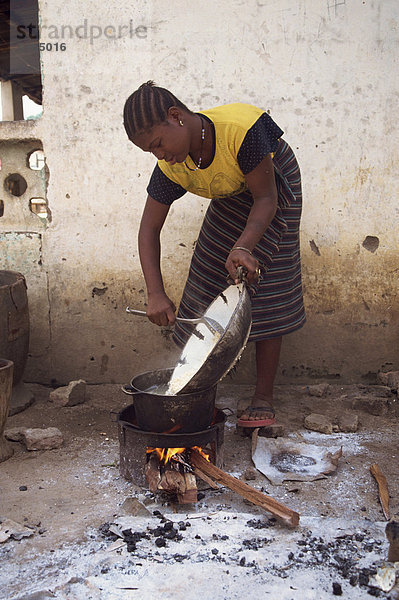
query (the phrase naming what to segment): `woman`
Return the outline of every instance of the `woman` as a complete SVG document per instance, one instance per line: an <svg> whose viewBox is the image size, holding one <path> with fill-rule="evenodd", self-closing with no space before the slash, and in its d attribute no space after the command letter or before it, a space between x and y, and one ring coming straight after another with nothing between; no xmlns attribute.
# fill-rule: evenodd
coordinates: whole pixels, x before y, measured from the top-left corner
<svg viewBox="0 0 399 600"><path fill-rule="evenodd" d="M231 104L195 113L190 110L168 90L156 86L151 81L142 85L127 99L124 109L124 124L129 139L142 150L153 154L158 160L147 189L148 195L139 230L139 253L148 293L147 317L154 323L165 326L175 324L175 306L165 293L160 267L160 233L172 202L180 197L187 191L211 199L196 246L179 310L179 316L190 318L202 315L209 304L226 286L227 273L235 280L237 267L245 267L249 284L257 286L252 299L252 327L249 340L256 342L257 381L255 391L238 423L255 426L274 422L273 387L279 360L282 336L299 329L305 321L302 293L299 248L299 225L302 201L300 173L293 151L281 137L283 133L266 112L248 104ZM175 326L174 339L182 346L190 333L186 327L179 324ZM259 268L262 277L258 283Z"/></svg>

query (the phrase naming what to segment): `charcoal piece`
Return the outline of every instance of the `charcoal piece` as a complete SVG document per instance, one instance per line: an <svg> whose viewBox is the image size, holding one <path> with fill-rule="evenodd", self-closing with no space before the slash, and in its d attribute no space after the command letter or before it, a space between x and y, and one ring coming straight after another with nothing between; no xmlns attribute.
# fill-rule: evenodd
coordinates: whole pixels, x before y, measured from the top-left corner
<svg viewBox="0 0 399 600"><path fill-rule="evenodd" d="M153 513L153 515L158 517L163 518L163 517L162 513L158 510L154 510Z"/></svg>
<svg viewBox="0 0 399 600"><path fill-rule="evenodd" d="M219 553L218 549L214 548L211 550L211 551L213 555L217 555Z"/></svg>
<svg viewBox="0 0 399 600"><path fill-rule="evenodd" d="M205 493L201 492L198 492L197 497L197 499L198 501L203 499L204 497L205 499Z"/></svg>
<svg viewBox="0 0 399 600"><path fill-rule="evenodd" d="M176 537L177 533L177 531L173 528L164 533L164 538L169 539L173 539Z"/></svg>
<svg viewBox="0 0 399 600"><path fill-rule="evenodd" d="M164 527L163 527L165 531L168 531L172 529L173 527L173 522L171 521L167 521L164 525Z"/></svg>
<svg viewBox="0 0 399 600"><path fill-rule="evenodd" d="M110 524L109 522L106 522L99 527L99 531L102 536L112 541L116 541L120 537L109 530Z"/></svg>
<svg viewBox="0 0 399 600"><path fill-rule="evenodd" d="M369 577L369 575L363 571L359 573L359 577L358 582L359 580L359 585L364 586L368 585Z"/></svg>
<svg viewBox="0 0 399 600"><path fill-rule="evenodd" d="M272 518L267 521L253 519L248 521L247 521L246 525L249 527L255 528L256 529L260 529L269 528L272 521Z"/></svg>
<svg viewBox="0 0 399 600"><path fill-rule="evenodd" d="M20 486L19 487L19 491L27 491L28 488L26 487L28 486L22 485Z"/></svg>
<svg viewBox="0 0 399 600"><path fill-rule="evenodd" d="M350 585L354 587L355 586L356 586L359 580L359 578L357 574L355 574L351 576L349 580Z"/></svg>
<svg viewBox="0 0 399 600"><path fill-rule="evenodd" d="M183 531L186 530L186 523L185 525L184 521L180 521L179 523L178 521L179 530Z"/></svg>
<svg viewBox="0 0 399 600"><path fill-rule="evenodd" d="M290 552L288 556L289 561L290 560L293 560L295 555L294 554L293 552Z"/></svg>
<svg viewBox="0 0 399 600"><path fill-rule="evenodd" d="M166 546L166 540L162 537L160 537L155 540L156 547L162 547Z"/></svg>
<svg viewBox="0 0 399 600"><path fill-rule="evenodd" d="M341 585L337 582L333 582L332 586L333 588L333 595L337 596L341 596L342 594L342 589Z"/></svg>

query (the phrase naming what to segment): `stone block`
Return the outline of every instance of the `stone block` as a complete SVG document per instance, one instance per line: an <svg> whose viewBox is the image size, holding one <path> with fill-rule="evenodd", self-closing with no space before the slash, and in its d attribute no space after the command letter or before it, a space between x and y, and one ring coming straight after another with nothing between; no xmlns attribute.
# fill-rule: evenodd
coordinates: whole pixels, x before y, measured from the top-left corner
<svg viewBox="0 0 399 600"><path fill-rule="evenodd" d="M24 436L26 429L25 427L13 427L15 428L10 428L5 430L4 434L7 440L15 442L23 442L24 440Z"/></svg>
<svg viewBox="0 0 399 600"><path fill-rule="evenodd" d="M123 503L121 507L122 512L127 515L138 516L147 516L151 514L149 510L135 497L127 497Z"/></svg>
<svg viewBox="0 0 399 600"><path fill-rule="evenodd" d="M259 428L258 436L261 437L272 438L283 437L285 434L285 429L284 425L278 424L277 423Z"/></svg>
<svg viewBox="0 0 399 600"><path fill-rule="evenodd" d="M377 375L377 379L382 384L380 385L387 386L388 382L388 373L383 372L379 372Z"/></svg>
<svg viewBox="0 0 399 600"><path fill-rule="evenodd" d="M49 400L55 403L60 406L65 407L70 407L78 405L84 403L86 399L86 382L81 379L80 380L72 381L67 386L63 386L53 390L50 394Z"/></svg>
<svg viewBox="0 0 399 600"><path fill-rule="evenodd" d="M27 450L33 451L34 450L46 450L59 448L63 442L63 437L61 431L57 428L51 427L46 429L34 428L27 428L24 433L24 440Z"/></svg>
<svg viewBox="0 0 399 600"><path fill-rule="evenodd" d="M390 387L383 385L366 385L360 384L357 386L360 391L360 393L366 395L370 395L381 398L392 398L392 392Z"/></svg>
<svg viewBox="0 0 399 600"><path fill-rule="evenodd" d="M398 392L399 386L399 371L392 371L387 373L387 387L396 392Z"/></svg>
<svg viewBox="0 0 399 600"><path fill-rule="evenodd" d="M355 433L358 429L359 423L359 419L357 414L351 413L343 413L339 418L338 423L339 431L345 433Z"/></svg>
<svg viewBox="0 0 399 600"><path fill-rule="evenodd" d="M332 434L332 423L330 419L324 415L316 413L312 413L306 417L305 416L304 423L305 427L310 430L326 434Z"/></svg>
<svg viewBox="0 0 399 600"><path fill-rule="evenodd" d="M325 397L330 387L328 383L321 383L319 384L313 385L308 387L308 391L309 395L319 397Z"/></svg>
<svg viewBox="0 0 399 600"><path fill-rule="evenodd" d="M257 471L252 467L248 467L243 474L244 479L248 481L255 480L257 477Z"/></svg>
<svg viewBox="0 0 399 600"><path fill-rule="evenodd" d="M388 410L388 399L380 397L372 397L368 396L366 397L358 397L353 399L352 404L352 408L356 410L361 410L370 414L377 416L382 416L387 414Z"/></svg>

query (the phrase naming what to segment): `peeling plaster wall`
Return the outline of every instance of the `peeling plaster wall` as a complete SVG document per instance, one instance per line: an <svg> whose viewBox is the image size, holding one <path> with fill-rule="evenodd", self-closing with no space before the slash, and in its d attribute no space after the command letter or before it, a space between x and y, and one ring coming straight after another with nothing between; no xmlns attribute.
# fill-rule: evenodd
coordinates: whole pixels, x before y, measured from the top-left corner
<svg viewBox="0 0 399 600"><path fill-rule="evenodd" d="M17 247L1 242L0 265L20 269L28 279L33 347L25 378L29 380L66 382L79 376L93 382L126 381L139 372L172 364L176 355L168 331L125 313L126 305L144 308L145 289L138 258L137 229L146 194L146 185L154 163L152 157L134 148L126 138L121 120L124 100L141 82L151 79L171 89L194 110L234 101L250 102L269 110L298 156L302 171L305 197L302 230L304 289L309 323L301 330L285 339L279 381L336 378L345 381L371 378L380 368L399 368L398 329L398 139L396 112L398 96L397 56L398 46L398 6L396 0L259 0L189 3L178 0L169 5L158 0L104 4L88 0L84 3L40 0L40 19L47 29L41 41L56 41L49 26L73 26L101 27L102 33L97 39L67 39L65 52L42 52L44 113L37 122L0 123L0 140L41 140L50 176L46 195L53 220ZM192 250L208 202L187 194L172 207L163 234L163 270L167 289L176 304L179 300ZM238 370L242 381L253 379L253 348L248 347ZM23 236L16 220L0 217L0 232ZM123 38L111 39L103 33L107 26L125 26ZM40 249L41 264L28 258Z"/></svg>

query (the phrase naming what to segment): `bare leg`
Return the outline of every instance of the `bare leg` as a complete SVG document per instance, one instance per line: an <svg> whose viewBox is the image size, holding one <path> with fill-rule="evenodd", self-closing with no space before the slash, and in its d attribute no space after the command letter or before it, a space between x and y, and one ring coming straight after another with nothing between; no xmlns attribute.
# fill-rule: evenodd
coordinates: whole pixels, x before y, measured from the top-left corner
<svg viewBox="0 0 399 600"><path fill-rule="evenodd" d="M282 337L260 341L256 343L256 357L257 379L255 392L250 406L256 407L267 406L269 407L273 405L273 394L274 382L279 362L282 339ZM270 418L270 412L260 410L249 415L245 413L239 417L243 420Z"/></svg>

